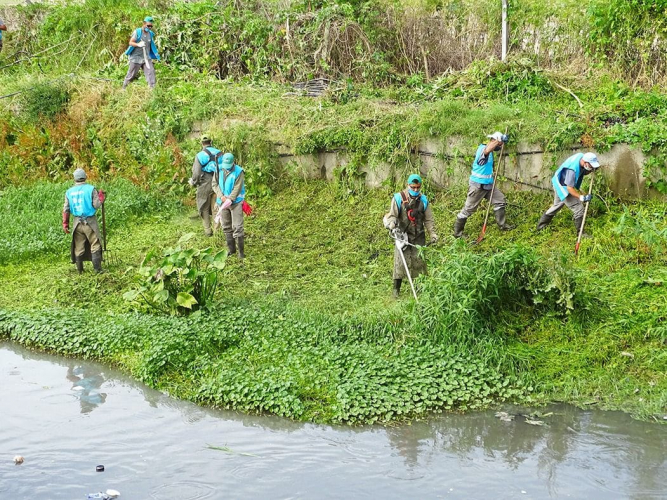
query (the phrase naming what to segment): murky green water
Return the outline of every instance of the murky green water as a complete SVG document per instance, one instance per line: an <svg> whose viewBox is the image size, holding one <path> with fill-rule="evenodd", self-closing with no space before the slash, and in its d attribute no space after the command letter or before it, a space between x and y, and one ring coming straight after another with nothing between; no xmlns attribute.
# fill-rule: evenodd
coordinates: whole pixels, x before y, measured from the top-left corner
<svg viewBox="0 0 667 500"><path fill-rule="evenodd" d="M122 500L168 499L183 500L253 498L489 498L494 499L517 498L654 499L667 498L667 426L634 421L626 415L614 412L582 411L564 405L539 410L553 415L540 419L545 425L528 425L521 409L506 409L513 421L502 421L492 412L446 416L410 425L354 428L303 424L272 417L250 416L206 409L172 399L97 364L32 353L16 345L0 343L0 499L85 499L88 493L113 489L120 491ZM19 453L25 457L23 465L14 465L12 458ZM105 472L94 471L97 464L105 465Z"/></svg>

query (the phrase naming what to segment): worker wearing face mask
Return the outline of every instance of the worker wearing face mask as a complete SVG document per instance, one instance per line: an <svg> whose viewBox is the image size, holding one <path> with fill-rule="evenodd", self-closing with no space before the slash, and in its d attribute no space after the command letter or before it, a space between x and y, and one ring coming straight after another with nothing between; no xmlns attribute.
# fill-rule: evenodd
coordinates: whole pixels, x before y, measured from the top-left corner
<svg viewBox="0 0 667 500"><path fill-rule="evenodd" d="M156 81L154 61L160 59L154 40L156 34L152 31L153 25L153 18L149 16L144 19L142 27L138 28L134 30L129 41L129 47L125 53L129 59L129 68L123 84L123 89L125 89L129 83L138 77L139 71L143 70L147 83L151 89L155 87Z"/></svg>
<svg viewBox="0 0 667 500"><path fill-rule="evenodd" d="M394 194L392 199L389 213L385 215L383 222L386 228L392 232L392 237L401 240L401 245L395 245L393 275L393 296L398 297L403 279L407 278L407 271L412 278L426 272L426 266L419 254L418 247L426 244L425 228L430 236L429 244L437 243L438 239L435 229L433 213L427 197L421 192L422 178L417 173L409 176L406 189ZM399 253L403 253L403 259Z"/></svg>

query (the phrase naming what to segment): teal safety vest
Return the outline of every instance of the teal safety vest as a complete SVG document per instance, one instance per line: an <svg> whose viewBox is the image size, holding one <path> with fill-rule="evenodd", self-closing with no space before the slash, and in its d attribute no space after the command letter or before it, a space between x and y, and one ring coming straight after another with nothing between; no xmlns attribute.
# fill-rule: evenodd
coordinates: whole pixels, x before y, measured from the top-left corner
<svg viewBox="0 0 667 500"><path fill-rule="evenodd" d="M556 193L561 201L564 201L570 193L567 188L563 183L564 173L565 169L573 170L575 174L575 188L579 189L583 180L584 175L580 175L580 161L583 156L583 153L578 153L571 156L563 162L552 178L552 184Z"/></svg>
<svg viewBox="0 0 667 500"><path fill-rule="evenodd" d="M201 151L197 154L197 158L201 166L203 171L209 173L214 173L216 170L216 165L215 156L222 151L212 147L206 147ZM222 161L221 155L217 160L218 167Z"/></svg>
<svg viewBox="0 0 667 500"><path fill-rule="evenodd" d="M92 197L94 186L87 184L75 185L67 190L66 195L72 215L76 217L90 217L96 214L96 210L93 206Z"/></svg>
<svg viewBox="0 0 667 500"><path fill-rule="evenodd" d="M158 53L157 48L154 42L154 33L149 29L150 39L150 45L148 55L149 59L155 59L160 60L160 57ZM142 27L136 29L135 38L135 42L141 41L141 35ZM130 45L124 54L128 55L128 56L132 54L136 47Z"/></svg>
<svg viewBox="0 0 667 500"><path fill-rule="evenodd" d="M394 193L394 199L398 209L398 212L400 215L403 202L400 191L399 193ZM428 205L428 201L427 197L423 194L419 194L423 205L423 210L425 211L427 209Z"/></svg>
<svg viewBox="0 0 667 500"><path fill-rule="evenodd" d="M236 180L243 171L243 170L240 166L235 164L229 171L221 168L219 172L218 184L224 196L227 197L232 193ZM231 202L236 203L244 200L245 196L245 184L244 182L237 198ZM221 204L222 200L218 198L216 203Z"/></svg>
<svg viewBox="0 0 667 500"><path fill-rule="evenodd" d="M483 165L479 165L478 162L483 153L486 145L482 144L478 146L474 162L472 165L472 172L469 181L481 184L493 184L493 171L494 159L493 152L489 153L487 162Z"/></svg>

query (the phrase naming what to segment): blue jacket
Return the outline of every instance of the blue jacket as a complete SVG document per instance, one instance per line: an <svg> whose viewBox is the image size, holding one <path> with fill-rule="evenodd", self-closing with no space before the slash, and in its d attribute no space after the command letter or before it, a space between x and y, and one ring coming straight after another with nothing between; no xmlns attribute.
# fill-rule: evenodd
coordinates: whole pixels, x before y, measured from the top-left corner
<svg viewBox="0 0 667 500"><path fill-rule="evenodd" d="M66 191L66 195L72 215L76 217L91 217L97 212L93 206L92 193L93 195L94 186L86 183L86 184L75 185Z"/></svg>
<svg viewBox="0 0 667 500"><path fill-rule="evenodd" d="M578 153L571 156L563 162L552 178L552 184L556 193L561 201L564 201L570 193L569 192L564 184L564 170L567 169L574 171L575 177L575 188L579 189L583 180L584 175L580 175L581 172L580 167L580 161L583 156L583 153Z"/></svg>
<svg viewBox="0 0 667 500"><path fill-rule="evenodd" d="M150 38L150 45L148 53L148 57L153 60L155 59L160 60L160 57L158 53L157 48L154 42L155 33L149 30ZM141 39L141 34L142 28L137 28L134 36L135 42L139 42ZM137 47L130 45L124 54L130 56Z"/></svg>
<svg viewBox="0 0 667 500"><path fill-rule="evenodd" d="M493 184L493 173L494 157L493 152L489 153L486 163L483 165L479 165L479 161L487 145L481 144L478 147L474 161L472 165L472 172L469 181L481 184Z"/></svg>
<svg viewBox="0 0 667 500"><path fill-rule="evenodd" d="M219 175L218 184L224 196L227 197L232 193L236 180L243 170L240 166L235 164L229 171L221 168L219 171ZM245 184L244 182L237 198L231 202L234 204L244 200L245 196ZM216 203L221 204L222 200L218 198Z"/></svg>
<svg viewBox="0 0 667 500"><path fill-rule="evenodd" d="M208 155L206 151L202 150L196 155L200 165L201 165L203 171L209 173L214 173L216 170L216 162ZM214 156L221 152L221 151L215 148L209 146L205 148L207 150ZM217 161L218 167L222 161L222 157L220 156Z"/></svg>

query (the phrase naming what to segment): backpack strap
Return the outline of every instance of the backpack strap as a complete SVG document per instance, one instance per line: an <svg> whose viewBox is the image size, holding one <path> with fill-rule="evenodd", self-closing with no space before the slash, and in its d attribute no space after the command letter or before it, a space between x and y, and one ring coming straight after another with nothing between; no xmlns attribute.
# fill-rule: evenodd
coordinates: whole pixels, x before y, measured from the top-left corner
<svg viewBox="0 0 667 500"><path fill-rule="evenodd" d="M397 206L398 212L400 214L402 206L402 202L405 200L402 200L402 194L404 193L400 192L402 193L395 193L394 196L394 200Z"/></svg>
<svg viewBox="0 0 667 500"><path fill-rule="evenodd" d="M207 148L209 147L204 147L203 150L209 157L209 162L206 163L207 166L210 161L215 161L217 157L217 155L215 155ZM202 165L203 168L206 165Z"/></svg>

